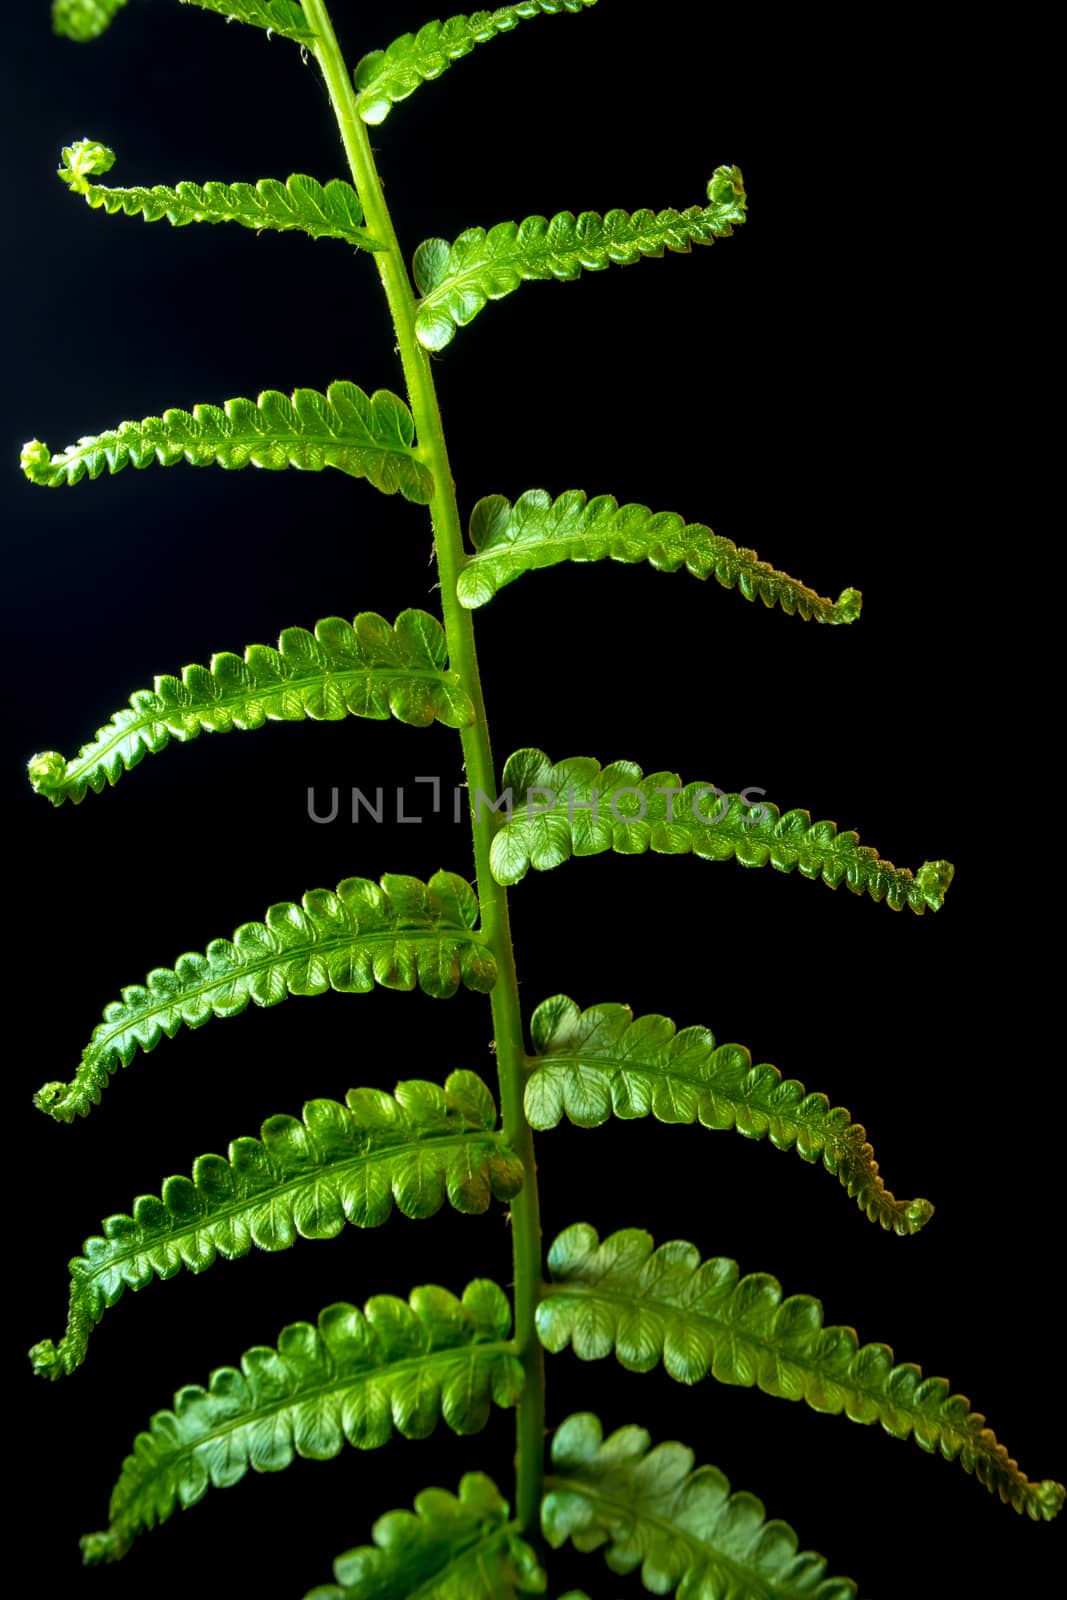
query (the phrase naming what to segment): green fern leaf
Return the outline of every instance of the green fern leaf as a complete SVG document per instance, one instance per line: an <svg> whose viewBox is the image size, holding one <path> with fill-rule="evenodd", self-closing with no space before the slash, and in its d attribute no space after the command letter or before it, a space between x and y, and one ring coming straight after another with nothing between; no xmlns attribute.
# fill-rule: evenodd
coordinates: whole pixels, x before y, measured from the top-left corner
<svg viewBox="0 0 1067 1600"><path fill-rule="evenodd" d="M519 882L531 867L547 871L572 857L613 851L624 854L693 854L713 862L736 858L742 866L770 865L783 872L799 871L836 889L845 882L853 893L886 900L895 911L907 905L918 914L940 908L955 871L944 861L925 862L916 875L881 859L873 848L859 845L855 832L838 832L833 822L812 822L808 811L781 812L768 802L750 803L744 795L724 795L712 785L696 782L683 787L675 773L644 774L636 764L618 761L602 769L592 758L573 758L554 766L542 751L527 748L509 757L503 773L503 801L511 810L492 841L491 865L495 879L506 886Z"/></svg>
<svg viewBox="0 0 1067 1600"><path fill-rule="evenodd" d="M108 172L114 166L115 154L107 145L84 139L64 148L58 176L94 209L103 208L109 214L142 215L145 221L167 220L176 227L196 222L234 222L253 230L304 231L314 238L333 237L370 251L386 248L362 227L363 213L356 192L349 183L334 179L324 187L308 175L294 174L285 181L262 179L254 185L242 182L230 184L211 182L201 185L185 181L171 186L112 188L91 183L91 176Z"/></svg>
<svg viewBox="0 0 1067 1600"><path fill-rule="evenodd" d="M415 1497L415 1513L397 1510L380 1517L373 1527L374 1546L363 1546L341 1555L334 1563L335 1582L313 1589L305 1600L406 1600L417 1595L419 1600L514 1600L518 1594L543 1593L547 1582L531 1546L520 1537L517 1523L508 1520L509 1508L492 1479L481 1473L466 1473L460 1481L458 1498L440 1487L424 1490Z"/></svg>
<svg viewBox="0 0 1067 1600"><path fill-rule="evenodd" d="M609 211L603 218L595 212L560 212L551 219L532 215L519 224L504 221L490 229L470 228L451 245L437 238L424 242L415 253L413 268L420 295L414 327L423 346L437 351L450 344L457 326L467 326L489 301L504 298L527 280L574 280L584 272L635 263L644 257L661 257L665 250L687 254L693 243L708 244L732 234L733 226L745 221L745 195L740 171L735 167L719 167L708 184L708 206L693 206L684 211Z"/></svg>
<svg viewBox="0 0 1067 1600"><path fill-rule="evenodd" d="M955 1460L1004 1500L1036 1520L1051 1520L1063 1506L1064 1488L1053 1481L1030 1482L963 1395L951 1394L945 1378L923 1378L920 1368L910 1363L895 1365L892 1351L885 1344L860 1345L851 1327L824 1327L821 1302L803 1294L784 1299L779 1281L759 1272L740 1279L735 1261L715 1257L702 1264L695 1246L678 1240L654 1250L651 1235L639 1229L619 1230L600 1243L594 1228L578 1223L556 1237L548 1257L554 1279L536 1313L540 1341L553 1353L571 1344L581 1360L599 1359L614 1353L629 1371L649 1371L662 1361L670 1377L691 1385L710 1374L720 1382L751 1387L864 1423L878 1422L896 1438L913 1437L923 1449Z"/></svg>
<svg viewBox="0 0 1067 1600"><path fill-rule="evenodd" d="M337 1456L346 1442L363 1451L384 1445L396 1430L407 1439L427 1438L442 1418L457 1435L474 1434L486 1426L491 1406L513 1407L522 1389L522 1369L510 1341L511 1311L505 1294L494 1282L482 1278L469 1284L461 1300L436 1285L414 1289L407 1302L392 1296L374 1296L362 1311L345 1302L325 1308L316 1326L299 1322L282 1330L276 1350L255 1346L242 1357L240 1370L226 1366L213 1372L207 1389L188 1385L175 1394L174 1410L156 1413L126 1459L111 1498L109 1529L82 1539L83 1556L89 1565L121 1558L137 1534L200 1500L210 1486L229 1487L242 1479L250 1467L257 1472L280 1471L297 1456L321 1461Z"/></svg>
<svg viewBox="0 0 1067 1600"><path fill-rule="evenodd" d="M197 1029L213 1016L238 1016L250 1003L270 1007L292 995L314 995L328 991L367 993L377 985L402 991L418 987L433 997L451 997L461 985L486 993L497 979L495 961L475 928L479 905L467 881L453 874L439 871L425 884L412 877L385 874L380 885L360 878L345 878L335 891L310 890L299 905L283 902L268 909L264 923L247 923L237 929L233 941L216 939L203 954L185 953L174 968L150 971L145 985L130 985L104 1012L71 1083L46 1083L34 1098L37 1105L58 1121L69 1122L98 1103L111 1073L130 1063L139 1048L150 1053L164 1036L172 1038L182 1025Z"/></svg>
<svg viewBox="0 0 1067 1600"><path fill-rule="evenodd" d="M354 477L364 477L385 494L399 493L420 504L430 501L434 487L431 473L417 455L412 416L402 399L382 389L369 398L355 383L332 382L325 395L311 389L297 389L290 399L275 390L262 393L255 402L243 398L228 400L223 407L196 405L191 414L175 409L139 422L125 422L101 436L87 436L53 457L45 444L32 440L22 451L22 467L30 482L47 487L78 483L86 475L96 480L105 470L115 474L130 464L139 469L158 463L167 467L184 460L197 467L215 464L232 470L252 465L276 471L291 466L307 471L332 466Z"/></svg>
<svg viewBox="0 0 1067 1600"><path fill-rule="evenodd" d="M295 0L181 0L185 4L191 4L222 15L229 21L236 20L257 26L305 45L313 42L315 35L308 22L300 4Z"/></svg>
<svg viewBox="0 0 1067 1600"><path fill-rule="evenodd" d="M55 34L81 42L99 37L107 28L128 0L53 0L52 11L52 26Z"/></svg>
<svg viewBox="0 0 1067 1600"><path fill-rule="evenodd" d="M474 507L469 530L475 549L458 577L457 594L463 606L473 609L485 604L502 588L525 573L568 561L587 562L611 559L629 564L647 561L655 570L674 573L684 568L703 581L713 575L723 588L737 588L748 601L761 600L768 609L778 606L788 614L832 624L853 623L861 613L862 597L857 589L845 589L834 602L822 597L701 523L686 523L676 513L654 513L639 503L619 506L612 496L602 495L589 500L582 491L570 491L553 500L545 490L530 490L513 504L498 494L483 499Z"/></svg>
<svg viewBox="0 0 1067 1600"><path fill-rule="evenodd" d="M250 645L242 657L227 652L214 655L209 667L188 665L180 676L157 676L153 690L139 690L70 762L52 750L32 757L28 767L32 787L58 806L68 799L78 805L89 791L97 793L174 739L184 744L202 733L257 729L269 721L340 720L348 716L384 720L392 716L411 726L426 727L436 719L455 729L471 725L475 711L455 672L448 670L446 638L439 622L425 611L402 611L393 627L377 613L359 613L351 624L340 617L320 620L313 634L299 627L282 631L277 648Z"/></svg>
<svg viewBox="0 0 1067 1600"><path fill-rule="evenodd" d="M517 4L505 5L491 12L481 10L468 17L464 15L427 23L415 34L408 33L395 40L386 50L376 50L360 59L353 78L359 94L356 106L363 121L374 126L384 121L394 104L408 98L422 83L440 77L454 61L470 53L477 46L513 29L520 21L534 16L579 12L597 0L521 0Z"/></svg>
<svg viewBox="0 0 1067 1600"><path fill-rule="evenodd" d="M718 1045L706 1028L691 1027L678 1032L669 1018L651 1014L635 1020L628 1006L602 1003L583 1012L566 996L555 996L538 1007L530 1021L535 1050L525 1091L526 1116L536 1130L555 1128L564 1114L582 1128L600 1125L613 1114L625 1120L654 1115L661 1123L699 1123L710 1129L733 1129L751 1139L769 1138L777 1149L794 1149L806 1161L822 1160L870 1219L902 1235L918 1232L934 1213L928 1200L898 1201L886 1188L863 1126L852 1122L848 1112L794 1080L787 1080L770 1064L753 1065L749 1051L739 1044Z"/></svg>
<svg viewBox="0 0 1067 1600"><path fill-rule="evenodd" d="M254 1246L272 1252L290 1247L297 1238L334 1238L347 1222L359 1227L378 1227L390 1216L394 1204L409 1219L429 1218L448 1201L459 1213L481 1214L494 1198L506 1202L522 1189L523 1163L496 1130L496 1108L490 1091L475 1073L452 1072L443 1088L421 1079L400 1083L394 1097L375 1089L350 1089L344 1106L327 1098L306 1103L302 1121L278 1115L263 1123L261 1139L241 1138L230 1144L228 1161L217 1155L202 1156L193 1164L192 1179L172 1177L163 1184L162 1197L139 1196L130 1215L118 1214L103 1221L103 1237L90 1237L70 1264L71 1281L67 1331L56 1346L50 1339L35 1345L29 1354L36 1373L55 1379L71 1372L84 1361L92 1329L127 1290L141 1290L157 1277L166 1281L184 1268L199 1274L221 1257L229 1261L247 1255Z"/></svg>
<svg viewBox="0 0 1067 1600"><path fill-rule="evenodd" d="M767 1521L763 1504L751 1493L731 1493L728 1479L714 1466L693 1467L694 1451L673 1440L651 1449L648 1431L636 1426L620 1428L605 1441L600 1420L590 1412L568 1416L552 1437L552 1464L542 1505L542 1528L550 1546L557 1549L569 1538L582 1553L604 1548L607 1565L613 1573L627 1574L640 1567L645 1587L655 1593L719 1600L848 1600L858 1592L851 1580L826 1577L826 1559L813 1552L799 1552L795 1531L782 1521Z"/></svg>

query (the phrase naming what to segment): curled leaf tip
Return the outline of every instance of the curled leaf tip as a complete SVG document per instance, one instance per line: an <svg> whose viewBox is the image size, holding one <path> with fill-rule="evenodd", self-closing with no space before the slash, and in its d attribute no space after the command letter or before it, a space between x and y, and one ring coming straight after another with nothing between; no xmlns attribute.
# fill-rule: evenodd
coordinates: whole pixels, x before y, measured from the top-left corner
<svg viewBox="0 0 1067 1600"><path fill-rule="evenodd" d="M862 608L862 592L853 588L845 588L838 597L833 606L831 621L837 624L846 624L854 622L859 618Z"/></svg>
<svg viewBox="0 0 1067 1600"><path fill-rule="evenodd" d="M903 1218L905 1226L904 1230L909 1236L921 1231L934 1215L935 1208L931 1202L924 1198L917 1198L909 1203L905 1208Z"/></svg>
<svg viewBox="0 0 1067 1600"><path fill-rule="evenodd" d="M74 190L80 192L86 185L89 177L106 173L115 165L116 153L109 147L97 141L82 139L62 148L62 163L56 174Z"/></svg>
<svg viewBox="0 0 1067 1600"><path fill-rule="evenodd" d="M954 878L955 869L952 863L944 860L936 860L923 863L916 875L916 880L926 903L932 910L937 911L942 907L945 895Z"/></svg>
<svg viewBox="0 0 1067 1600"><path fill-rule="evenodd" d="M31 440L22 447L20 463L25 476L33 483L48 485L51 481L50 467L52 458L50 450L46 444L38 440Z"/></svg>
<svg viewBox="0 0 1067 1600"><path fill-rule="evenodd" d="M716 168L707 186L707 196L714 205L735 202L738 214L735 220L743 222L745 214L746 194L740 169L735 166L721 166Z"/></svg>
<svg viewBox="0 0 1067 1600"><path fill-rule="evenodd" d="M66 775L67 761L62 755L54 751L46 751L33 756L28 764L28 773L31 785L36 793L47 793L61 786Z"/></svg>
<svg viewBox="0 0 1067 1600"><path fill-rule="evenodd" d="M50 1378L61 1376L63 1365L55 1344L51 1339L46 1339L34 1345L28 1353L35 1375Z"/></svg>

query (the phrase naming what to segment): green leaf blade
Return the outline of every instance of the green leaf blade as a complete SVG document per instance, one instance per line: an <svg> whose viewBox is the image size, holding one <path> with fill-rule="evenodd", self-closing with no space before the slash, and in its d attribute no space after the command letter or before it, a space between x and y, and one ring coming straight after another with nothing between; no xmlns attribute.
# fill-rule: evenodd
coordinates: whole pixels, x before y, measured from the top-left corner
<svg viewBox="0 0 1067 1600"><path fill-rule="evenodd" d="M459 730L474 721L474 708L456 673L449 669L444 631L439 621L424 611L406 610L391 625L377 613L361 613L350 622L337 616L320 620L313 633L301 628L284 629L275 648L252 644L241 657L227 652L214 655L209 666L188 665L179 676L157 675L153 689L135 690L129 702L69 761L54 750L33 756L28 766L31 786L58 806L67 800L79 805L88 792L98 793L173 741L185 744L203 733L257 730L271 721L338 721L350 716L375 720L394 718L410 726L427 727L435 720Z"/></svg>
<svg viewBox="0 0 1067 1600"><path fill-rule="evenodd" d="M852 1600L858 1590L852 1580L826 1577L827 1560L814 1552L799 1552L797 1536L787 1523L767 1520L763 1504L749 1493L733 1493L725 1476L713 1466L693 1467L694 1452L673 1440L650 1449L650 1435L634 1425L617 1430L605 1440L600 1420L590 1412L568 1417L553 1434L551 1472L542 1504L542 1530L554 1550L570 1540L579 1551L602 1549L611 1572L625 1574L639 1569L646 1588L658 1594L714 1596L716 1600Z"/></svg>
<svg viewBox="0 0 1067 1600"><path fill-rule="evenodd" d="M694 243L706 245L729 236L745 220L746 196L739 168L719 167L708 184L708 205L677 210L594 213L559 212L552 219L532 215L519 224L505 221L490 229L470 228L450 246L443 240L427 240L415 255L415 278L423 297L418 303L415 326L417 338L427 349L440 350L492 300L504 299L525 281L573 281L584 271L597 271L670 252L688 253Z"/></svg>
<svg viewBox="0 0 1067 1600"><path fill-rule="evenodd" d="M849 1113L767 1064L753 1065L749 1050L738 1044L719 1045L707 1028L691 1027L678 1031L671 1019L653 1014L635 1019L627 1006L601 1003L584 1011L562 994L545 1002L534 1011L530 1025L536 1053L529 1059L524 1103L528 1120L538 1132L555 1127L564 1117L581 1127L599 1126L612 1115L627 1120L652 1116L663 1123L698 1123L712 1130L734 1130L751 1139L767 1138L780 1150L795 1150L806 1162L821 1160L871 1220L901 1235L915 1234L929 1221L934 1209L927 1199L899 1200L886 1188L863 1126L852 1121Z"/></svg>
<svg viewBox="0 0 1067 1600"><path fill-rule="evenodd" d="M575 13L595 4L597 0L522 0L517 4L505 5L492 10L427 23L416 33L405 33L383 50L371 51L359 61L353 74L359 115L366 124L378 125L385 120L394 105L408 98L424 83L438 78L456 61L469 54L477 46L511 31L522 20L536 16Z"/></svg>
<svg viewBox="0 0 1067 1600"><path fill-rule="evenodd" d="M1035 1520L1051 1520L1063 1506L1064 1486L1052 1481L1031 1482L963 1395L952 1395L944 1378L922 1379L920 1368L910 1363L896 1365L888 1345L860 1345L852 1328L823 1326L821 1302L802 1294L784 1300L779 1282L765 1273L740 1277L736 1263L724 1257L701 1262L694 1246L679 1240L654 1249L650 1235L639 1229L620 1230L601 1242L593 1227L578 1223L556 1237L548 1256L552 1280L537 1310L537 1331L546 1349L556 1353L570 1344L580 1359L600 1359L612 1352L629 1370L646 1371L660 1361L674 1380L691 1385L710 1375L720 1382L748 1387L865 1423L878 1422L898 1439L913 1435L922 1448L957 1460L1006 1503Z"/></svg>
<svg viewBox="0 0 1067 1600"><path fill-rule="evenodd" d="M206 1154L193 1163L192 1178L173 1177L164 1182L161 1197L140 1195L131 1214L106 1218L102 1235L86 1239L82 1255L72 1260L67 1330L59 1341L43 1340L29 1352L35 1372L53 1379L69 1374L84 1361L92 1330L124 1295L188 1270L199 1274L221 1259L240 1259L255 1247L273 1252L290 1247L298 1239L332 1239L347 1223L363 1228L382 1226L395 1208L410 1219L427 1219L447 1203L463 1214L484 1214L494 1200L508 1201L522 1189L523 1163L496 1128L496 1107L488 1088L473 1072L452 1072L444 1086L418 1080L398 1084L395 1096L373 1089L350 1090L344 1105L328 1100L310 1101L301 1120L282 1115L264 1121L259 1139L241 1138L230 1144L228 1159Z"/></svg>
<svg viewBox="0 0 1067 1600"><path fill-rule="evenodd" d="M286 902L269 907L264 923L248 923L237 929L233 940L214 940L203 953L180 955L174 969L154 969L143 985L131 985L104 1012L71 1082L47 1082L33 1099L39 1108L63 1123L88 1114L117 1068L129 1065L139 1049L149 1054L164 1037L172 1038L182 1026L197 1028L213 1017L237 1016L251 1004L268 1008L293 995L317 995L331 989L343 993L369 993L376 985L407 990L418 988L436 998L450 998L461 986L486 994L496 981L496 965L477 928L478 902L467 881L453 874L439 871L426 884L414 878L385 874L380 885L360 878L345 878L334 891L310 890L299 905Z"/></svg>
<svg viewBox="0 0 1067 1600"><path fill-rule="evenodd" d="M856 833L839 831L833 822L813 822L806 811L781 812L772 803L724 793L709 783L682 784L674 773L643 774L634 763L616 762L602 769L592 758L575 758L553 765L542 750L523 750L510 757L503 772L503 787L511 802L511 813L492 839L491 864L495 880L507 886L520 882L530 868L548 870L573 857L613 851L620 854L689 854L711 861L736 860L745 867L772 865L777 871L820 879L833 889L845 882L852 893L886 901L894 911L906 906L917 914L940 909L955 872L950 862L928 861L914 873L880 857L872 847L859 845Z"/></svg>
<svg viewBox="0 0 1067 1600"><path fill-rule="evenodd" d="M166 220L178 228L196 222L216 223L233 222L252 230L303 231L313 238L338 238L357 248L373 251L386 248L364 229L362 212L356 191L345 181L334 179L324 186L305 174L294 174L284 181L263 178L255 184L208 182L202 185L183 180L175 186L116 188L92 183L92 177L110 170L115 159L113 150L97 141L82 139L64 148L58 174L74 193L81 194L92 208L153 221Z"/></svg>
<svg viewBox="0 0 1067 1600"><path fill-rule="evenodd" d="M513 1600L520 1594L543 1593L547 1582L531 1546L520 1537L516 1522L508 1520L509 1508L492 1479L481 1473L466 1473L460 1481L458 1497L438 1488L423 1490L415 1499L415 1512L391 1511L377 1520L373 1529L374 1544L345 1552L334 1562L334 1583L314 1589L305 1600L406 1600L417 1593L421 1600Z"/></svg>
<svg viewBox="0 0 1067 1600"><path fill-rule="evenodd" d="M217 1368L206 1389L194 1384L176 1392L173 1410L156 1413L125 1462L111 1499L109 1529L81 1541L87 1564L120 1559L137 1535L201 1499L209 1487L230 1487L252 1471L284 1470L296 1456L323 1461L339 1454L345 1443L362 1450L381 1447L396 1431L406 1438L428 1437L442 1419L456 1434L478 1433L486 1424L492 1404L514 1406L522 1389L522 1371L510 1340L511 1310L503 1291L489 1280L474 1280L459 1299L435 1285L414 1289L406 1302L391 1296L375 1296L362 1311L346 1302L326 1307L315 1325L299 1322L282 1330L276 1350L258 1346L245 1354L239 1368Z"/></svg>
<svg viewBox="0 0 1067 1600"><path fill-rule="evenodd" d="M749 601L761 600L765 607L831 625L849 624L859 618L863 599L858 590L846 589L832 602L701 523L686 523L675 513L655 513L639 503L620 506L611 495L589 498L581 491L570 491L554 499L544 489L525 492L513 505L502 496L488 496L476 504L469 525L474 548L458 578L457 595L467 609L483 607L503 588L525 574L567 562L597 562L609 559L627 564L647 563L657 571L672 573L684 570L703 581L712 576L723 588L736 589Z"/></svg>
<svg viewBox="0 0 1067 1600"><path fill-rule="evenodd" d="M103 434L85 437L54 456L42 441L30 441L22 451L22 468L29 481L44 487L71 485L131 466L141 470L154 464L169 466L184 461L195 466L217 465L232 470L254 465L271 471L290 467L318 471L329 465L353 477L364 477L384 494L400 493L414 503L427 504L434 493L433 477L414 449L414 425L405 403L385 390L369 396L349 381L336 381L323 394L304 388L287 397L275 391L264 391L255 402L240 398L227 401L222 408L200 403L189 413L175 409L139 422L125 422Z"/></svg>

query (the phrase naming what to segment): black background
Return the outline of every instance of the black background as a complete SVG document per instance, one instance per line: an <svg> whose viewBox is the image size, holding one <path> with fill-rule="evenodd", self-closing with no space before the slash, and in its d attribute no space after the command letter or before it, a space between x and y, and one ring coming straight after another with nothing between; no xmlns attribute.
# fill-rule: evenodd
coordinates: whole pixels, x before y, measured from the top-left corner
<svg viewBox="0 0 1067 1600"><path fill-rule="evenodd" d="M972 426L985 379L974 308L972 239L953 182L985 136L959 83L954 43L893 23L660 11L605 1L588 15L526 23L402 105L372 134L402 243L541 211L699 203L712 166L737 161L750 191L751 222L712 250L522 291L484 313L435 364L463 511L483 493L582 487L703 520L829 595L853 583L867 599L859 625L831 630L752 607L717 586L606 563L530 575L476 618L497 759L525 744L666 768L832 817L903 865L947 855L959 870L944 913L919 919L792 877L685 859L595 857L525 881L511 896L523 999L620 1000L738 1040L864 1120L895 1193L930 1195L939 1210L922 1236L902 1241L868 1225L832 1177L764 1144L651 1122L554 1131L538 1140L546 1239L573 1220L685 1238L823 1299L828 1322L847 1322L969 1394L1032 1477L1064 1475L1047 1365L1057 1337L1047 1295L1058 1188L1044 965L1027 895L1027 860L1008 834L1039 762L1016 729L1027 685L1023 628L990 613L987 571L976 558L997 470ZM152 675L332 614L435 605L425 514L338 474L201 473L180 467L46 494L8 472L9 632L19 682L8 749L12 1055L8 1141L22 1172L13 1201L9 1393L18 1390L20 1536L48 1593L304 1593L384 1510L477 1466L510 1490L512 1419L497 1412L483 1436L405 1444L240 1484L141 1540L119 1569L81 1571L76 1534L105 1524L108 1488L135 1433L175 1390L332 1301L511 1272L504 1212L389 1225L155 1285L108 1313L77 1376L50 1387L31 1378L21 1350L63 1326L66 1260L105 1215L303 1099L468 1067L490 1073L488 1006L477 996L331 995L186 1033L120 1075L88 1121L56 1127L28 1105L40 1081L70 1076L100 1008L126 982L312 886L390 871L472 870L464 830L441 818L410 826L310 822L307 789L411 785L420 774L462 779L455 735L365 722L290 726L168 749L102 796L54 811L25 786L21 766L40 747L72 752ZM372 262L336 243L223 228L172 229L89 211L51 176L61 144L89 135L117 149L116 185L344 171L323 88L294 46L189 9L135 0L103 40L84 48L50 37L44 5L14 21L15 228L9 245L6 458L35 433L52 445L172 406L350 378L368 390L401 382ZM1040 1591L1058 1533L1020 1519L959 1470L881 1434L746 1391L582 1366L569 1354L548 1358L550 1426L578 1407L688 1442L874 1595ZM338 31L351 58L434 16L433 8L337 5ZM590 1559L559 1554L549 1593L579 1581L601 1597L640 1592Z"/></svg>

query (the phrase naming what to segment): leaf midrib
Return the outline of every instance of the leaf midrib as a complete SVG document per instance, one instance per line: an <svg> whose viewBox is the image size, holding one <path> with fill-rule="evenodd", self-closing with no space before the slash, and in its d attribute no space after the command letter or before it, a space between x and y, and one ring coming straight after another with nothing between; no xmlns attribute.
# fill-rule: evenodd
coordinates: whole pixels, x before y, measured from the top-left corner
<svg viewBox="0 0 1067 1600"><path fill-rule="evenodd" d="M301 693L302 688L322 686L325 690L331 682L362 677L373 677L386 681L432 681L448 686L458 686L458 676L447 669L383 669L371 665L363 668L325 669L318 673L281 680L269 687L255 687L207 701L195 701L188 707L165 708L163 712L138 712L133 706L121 708L109 725L111 737L104 741L90 743L86 748L91 754L81 753L68 764L63 783L64 789L71 780L78 781L83 769L90 769L126 738L143 728L162 723L173 736L174 731L167 720L168 713L178 716L247 705L250 701L289 691ZM117 725L117 718L128 712L132 720L120 729ZM158 696L157 690L141 691Z"/></svg>
<svg viewBox="0 0 1067 1600"><path fill-rule="evenodd" d="M240 1196L209 1213L148 1239L142 1239L115 1250L97 1264L84 1254L78 1259L87 1263L89 1270L77 1275L77 1284L86 1286L94 1279L125 1261L209 1229L228 1218L250 1210L260 1203L270 1203L315 1181L327 1181L335 1174L343 1178L346 1171L415 1151L449 1146L459 1148L486 1140L499 1147L504 1144L503 1131L489 1129L480 1131L472 1130L426 1139L410 1139L395 1145L341 1159L323 1170L315 1169L261 1191L257 1195ZM111 1246L116 1242L102 1234L107 1246Z"/></svg>
<svg viewBox="0 0 1067 1600"><path fill-rule="evenodd" d="M516 241L503 250L493 253L488 248L488 235L492 230L487 228L485 246L487 252L477 263L450 274L417 302L417 312L435 308L455 289L470 284L477 286L484 273L500 267L519 267L532 261L575 260L582 271L589 270L582 254L583 241L566 248L548 243L548 232L530 248L522 249ZM665 230L678 224L672 222L634 232L625 243L640 250L643 244L648 243L677 252L677 246L670 245L662 236ZM610 253L614 240L605 240L597 249L607 265L615 265ZM690 230L684 213L675 213L675 217L687 230L689 242L708 242ZM698 208L701 218L706 218L710 207ZM594 212L603 227L604 216ZM627 219L632 222L634 213L626 212ZM550 230L554 216L546 219ZM658 221L660 213L653 213L654 221Z"/></svg>
<svg viewBox="0 0 1067 1600"><path fill-rule="evenodd" d="M796 1600L796 1589L783 1589L721 1551L709 1541L705 1542L691 1532L681 1523L647 1508L647 1502L634 1499L626 1500L616 1499L601 1489L594 1488L580 1478L571 1479L561 1475L547 1474L544 1481L546 1492L557 1490L576 1493L614 1511L617 1518L628 1519L636 1515L638 1521L653 1525L664 1533L672 1543L684 1542L706 1562L708 1550L751 1590L752 1583L758 1583L766 1600ZM758 1531L762 1534L766 1526L765 1520ZM618 1524L610 1532L613 1538Z"/></svg>
<svg viewBox="0 0 1067 1600"><path fill-rule="evenodd" d="M406 939L426 940L452 937L468 943L484 945L484 936L481 932L445 926L431 929L405 928L366 934L356 933L345 936L331 936L250 961L244 961L230 974L183 990L158 1004L137 1009L135 1016L116 1024L101 1035L98 1030L109 1026L104 1022L98 1024L93 1037L82 1058L82 1067L95 1064L100 1051L119 1035L134 1027L141 1021L179 1007L188 1001L290 960L301 959L313 953L326 953L354 945L376 945Z"/></svg>

